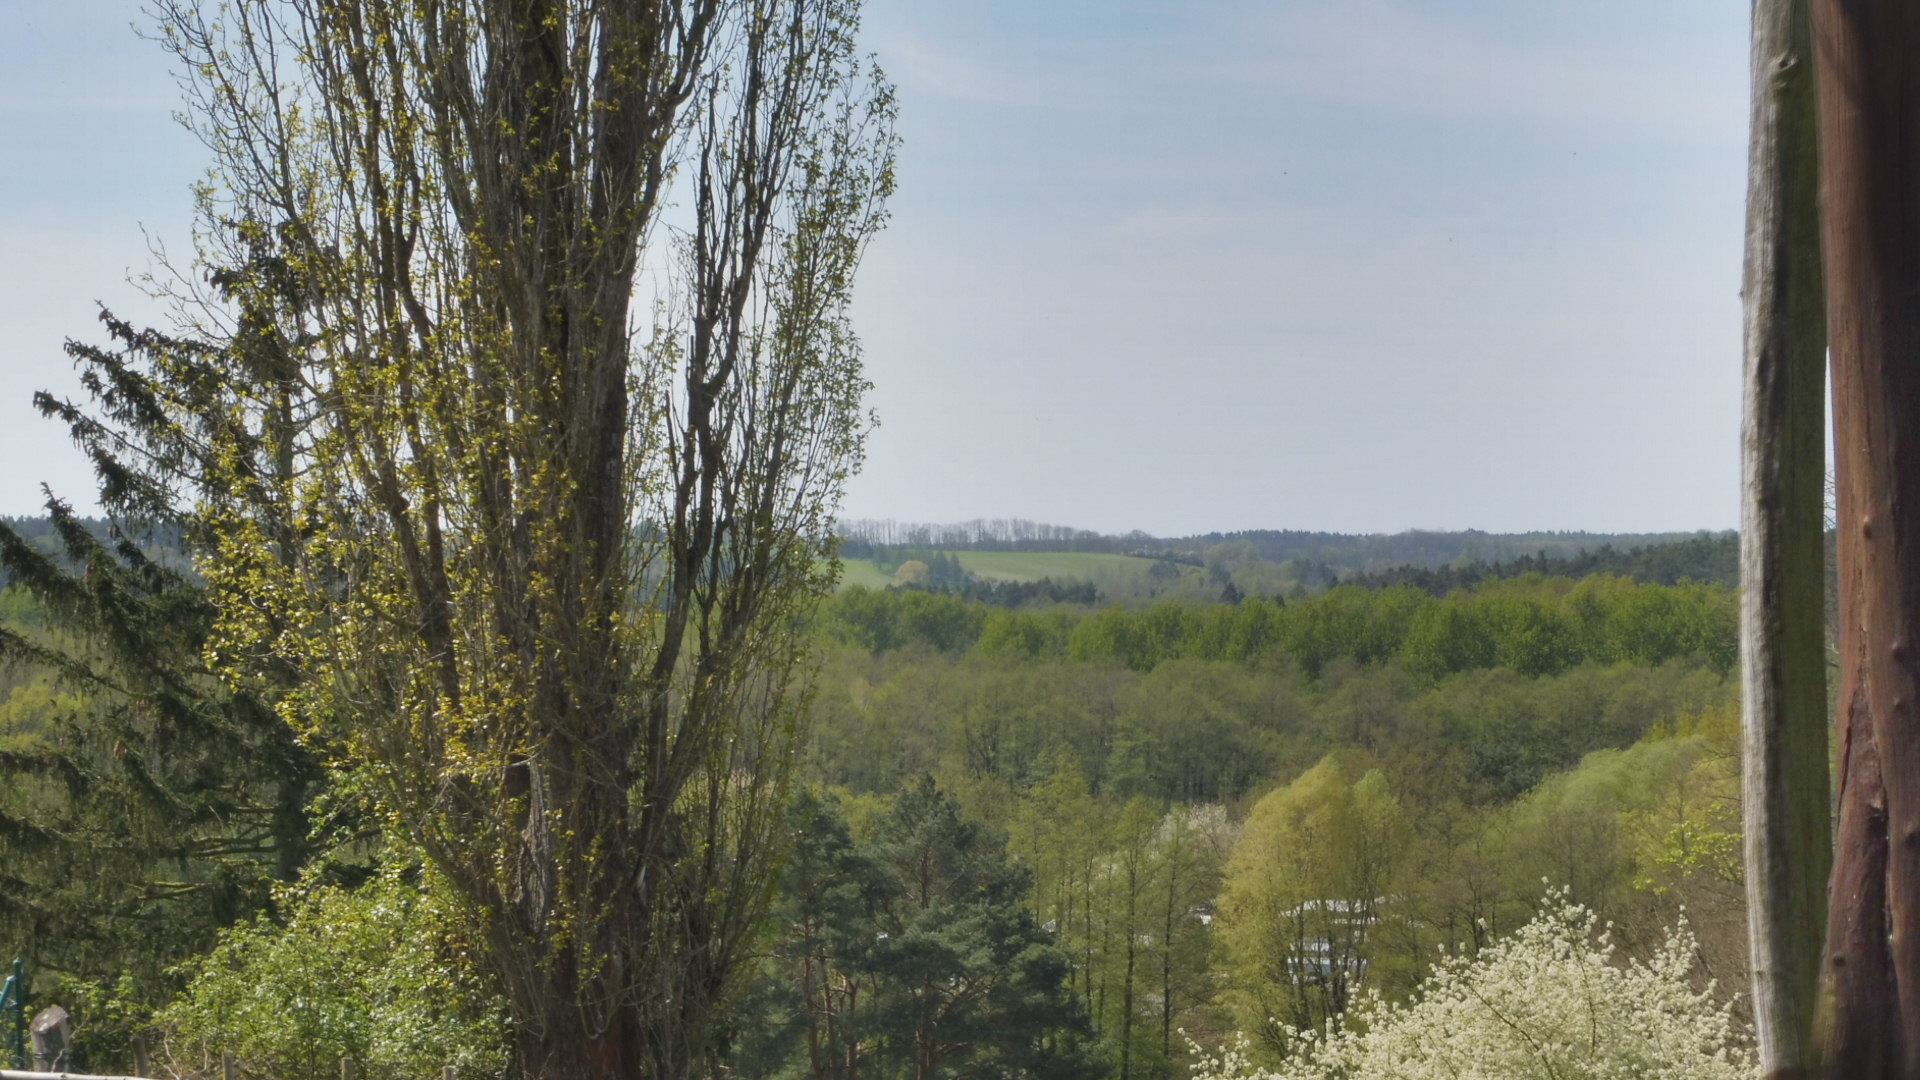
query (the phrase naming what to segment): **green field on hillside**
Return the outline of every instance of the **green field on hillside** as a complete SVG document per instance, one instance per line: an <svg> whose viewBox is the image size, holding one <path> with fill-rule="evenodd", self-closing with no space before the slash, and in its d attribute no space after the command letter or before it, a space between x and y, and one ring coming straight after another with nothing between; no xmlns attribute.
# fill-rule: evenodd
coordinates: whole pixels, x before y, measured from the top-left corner
<svg viewBox="0 0 1920 1080"><path fill-rule="evenodd" d="M871 561L866 559L842 560L838 587L843 589L855 585L871 588L883 588L893 583L893 576L883 572Z"/></svg>
<svg viewBox="0 0 1920 1080"><path fill-rule="evenodd" d="M1042 553L961 551L953 553L967 572L982 579L1027 582L1048 578L1057 580L1130 581L1137 578L1144 579L1154 560L1125 555L1100 553ZM878 588L893 584L893 575L883 572L868 559L843 561L841 586L859 585Z"/></svg>
<svg viewBox="0 0 1920 1080"><path fill-rule="evenodd" d="M1181 586L1163 579L1156 582L1149 577L1158 560L1111 553L1047 553L952 551L968 574L986 581L1032 582L1047 578L1059 581L1090 581L1108 598L1160 595L1170 590L1182 591ZM844 560L840 588L857 585L880 589L894 583L893 574L883 571L868 559ZM1180 567L1177 580L1196 589L1205 575L1196 567Z"/></svg>
<svg viewBox="0 0 1920 1080"><path fill-rule="evenodd" d="M982 578L1026 582L1050 577L1057 580L1094 579L1111 575L1144 575L1155 561L1121 554L1074 553L968 552L957 553L963 569Z"/></svg>

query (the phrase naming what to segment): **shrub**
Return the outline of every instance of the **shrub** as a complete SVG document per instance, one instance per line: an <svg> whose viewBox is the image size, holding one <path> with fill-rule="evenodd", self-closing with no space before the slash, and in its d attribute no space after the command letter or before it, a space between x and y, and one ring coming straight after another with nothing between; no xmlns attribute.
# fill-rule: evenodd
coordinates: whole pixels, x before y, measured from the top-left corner
<svg viewBox="0 0 1920 1080"><path fill-rule="evenodd" d="M448 903L417 863L394 866L354 889L311 883L283 890L279 898L287 915L284 926L262 918L224 930L214 950L191 966L188 990L157 1017L183 1073L194 1073L196 1061L212 1066L223 1052L234 1053L245 1074L288 1080L328 1080L339 1075L339 1059L353 1057L366 1080L413 1080L436 1076L450 1063L466 1078L506 1074L508 1025L496 997L486 992L467 959L468 950L451 933Z"/></svg>
<svg viewBox="0 0 1920 1080"><path fill-rule="evenodd" d="M1747 1036L1733 1018L1730 1004L1714 1005L1711 987L1696 991L1690 982L1696 945L1684 922L1670 932L1663 947L1647 962L1619 963L1610 939L1591 911L1568 902L1564 891L1550 894L1544 911L1511 937L1496 942L1473 957L1456 956L1439 964L1405 1005L1370 999L1330 1035L1301 1030L1289 1057L1270 1071L1252 1063L1245 1038L1216 1056L1201 1055L1194 1080L1564 1080L1622 1080L1649 1076L1670 1080L1743 1080L1757 1075Z"/></svg>

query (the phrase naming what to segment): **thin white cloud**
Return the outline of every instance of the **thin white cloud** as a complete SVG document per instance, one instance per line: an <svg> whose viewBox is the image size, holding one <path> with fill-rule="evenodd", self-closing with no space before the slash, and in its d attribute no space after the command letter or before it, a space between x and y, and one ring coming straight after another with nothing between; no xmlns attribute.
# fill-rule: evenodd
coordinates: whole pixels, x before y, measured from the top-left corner
<svg viewBox="0 0 1920 1080"><path fill-rule="evenodd" d="M75 97L39 95L0 97L0 112L45 115L106 112L122 112L151 114L158 118L170 119L175 111L170 99L157 99L150 93L143 94L128 90L125 94L92 94Z"/></svg>
<svg viewBox="0 0 1920 1080"><path fill-rule="evenodd" d="M1651 135L1742 139L1745 114L1744 52L1693 56L1623 50L1617 42L1586 41L1559 27L1557 35L1518 35L1481 12L1477 17L1416 0L1343 0L1337 4L1264 2L1211 4L1107 36L1097 44L1057 37L994 41L943 40L894 26L874 39L884 63L909 89L953 100L985 105L1131 111L1161 103L1202 101L1213 95L1229 110L1250 97L1276 105L1316 104L1433 118L1637 128Z"/></svg>
<svg viewBox="0 0 1920 1080"><path fill-rule="evenodd" d="M919 35L898 32L876 38L874 46L889 74L912 90L967 103L1008 106L1026 106L1041 101L1060 101L1070 97L1085 97L1073 81L1057 73L1043 73L1000 59L968 53L950 44L939 45Z"/></svg>
<svg viewBox="0 0 1920 1080"><path fill-rule="evenodd" d="M1655 131L1742 137L1745 80L1727 77L1726 57L1700 57L1693 63L1675 63L1675 56L1626 56L1617 48L1591 48L1576 39L1502 36L1488 22L1397 0L1347 0L1335 5L1296 5L1245 13L1242 32L1229 39L1240 44L1226 56L1187 62L1188 74L1230 82L1266 94L1429 116L1448 116L1570 124L1633 124Z"/></svg>

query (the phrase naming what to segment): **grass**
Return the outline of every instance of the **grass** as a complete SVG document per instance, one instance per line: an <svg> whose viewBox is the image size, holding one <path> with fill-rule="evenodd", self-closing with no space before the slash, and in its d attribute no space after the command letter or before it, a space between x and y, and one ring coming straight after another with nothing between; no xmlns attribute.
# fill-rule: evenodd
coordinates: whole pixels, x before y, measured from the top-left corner
<svg viewBox="0 0 1920 1080"><path fill-rule="evenodd" d="M952 551L968 574L982 581L1033 582L1047 577L1059 582L1091 581L1103 603L1138 605L1167 600L1181 600L1206 603L1220 599L1223 591L1220 581L1198 566L1174 566L1149 558L1103 553L1043 553ZM1261 561L1255 566L1234 571L1234 582L1245 596L1280 596L1297 586L1297 577L1281 572L1280 564ZM844 561L839 587L884 588L895 583L892 574L884 573L867 559ZM1177 569L1176 575L1167 576L1167 569Z"/></svg>
<svg viewBox="0 0 1920 1080"><path fill-rule="evenodd" d="M845 588L856 585L872 588L883 588L893 583L893 576L880 571L870 560L843 560L838 588Z"/></svg>
<svg viewBox="0 0 1920 1080"><path fill-rule="evenodd" d="M958 552L959 561L965 570L983 579L1028 582L1050 577L1056 580L1098 579L1102 577L1144 575L1153 561L1119 554L1087 553Z"/></svg>
<svg viewBox="0 0 1920 1080"><path fill-rule="evenodd" d="M964 569L979 579L1029 583L1049 577L1057 581L1091 581L1106 594L1125 595L1147 590L1148 574L1154 560L1124 555L1100 553L1040 553L963 551L955 553ZM893 575L883 572L867 559L843 561L839 587L860 586L880 588L893 584ZM1196 573L1189 568L1182 568L1188 574Z"/></svg>

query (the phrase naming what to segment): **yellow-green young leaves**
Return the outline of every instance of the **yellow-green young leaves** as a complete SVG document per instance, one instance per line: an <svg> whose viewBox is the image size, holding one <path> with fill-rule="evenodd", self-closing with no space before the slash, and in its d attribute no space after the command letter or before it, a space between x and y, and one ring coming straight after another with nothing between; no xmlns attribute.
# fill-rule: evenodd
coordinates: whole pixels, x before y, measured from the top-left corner
<svg viewBox="0 0 1920 1080"><path fill-rule="evenodd" d="M827 586L833 512L868 427L859 349L847 319L853 276L893 185L892 91L855 48L859 6L846 0L666 0L640 4L239 0L219 7L169 0L157 12L193 78L189 117L216 155L200 257L219 288L203 307L232 379L209 439L227 449L206 494L219 543L205 570L222 615L209 655L238 684L277 678L276 704L312 747L384 781L384 800L449 881L515 1008L525 1069L681 1076L703 1056L766 897L805 674L798 621Z"/></svg>

